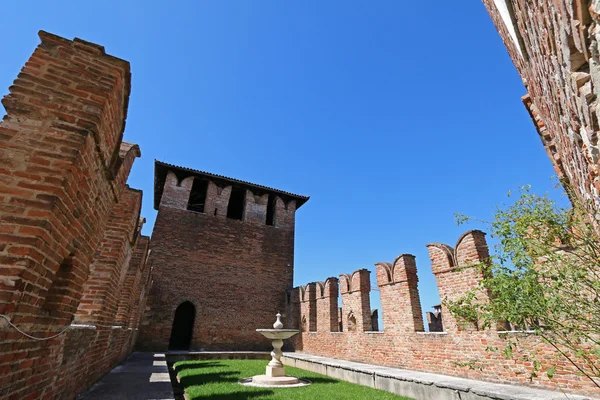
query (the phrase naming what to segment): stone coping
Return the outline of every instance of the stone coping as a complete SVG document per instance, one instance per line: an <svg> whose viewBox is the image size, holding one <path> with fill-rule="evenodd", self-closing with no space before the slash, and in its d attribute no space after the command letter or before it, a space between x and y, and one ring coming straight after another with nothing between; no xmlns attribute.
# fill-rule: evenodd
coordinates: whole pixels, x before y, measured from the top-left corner
<svg viewBox="0 0 600 400"><path fill-rule="evenodd" d="M232 359L249 359L270 360L271 358L270 352L264 351L168 351L160 354L164 354L169 362L175 362L185 360L199 360Z"/></svg>
<svg viewBox="0 0 600 400"><path fill-rule="evenodd" d="M256 356L270 355L270 351L184 351L170 350L162 353L166 356L175 355L195 355L199 356L206 355L208 356L213 355L222 355L243 356L258 355Z"/></svg>
<svg viewBox="0 0 600 400"><path fill-rule="evenodd" d="M521 386L488 382L445 375L386 367L301 353L284 352L282 360L284 364L305 369L312 366L311 370L330 376L412 397L418 400L432 398L444 399L449 398L473 399L516 400L600 400L595 398ZM433 393L435 388L439 388L439 393Z"/></svg>

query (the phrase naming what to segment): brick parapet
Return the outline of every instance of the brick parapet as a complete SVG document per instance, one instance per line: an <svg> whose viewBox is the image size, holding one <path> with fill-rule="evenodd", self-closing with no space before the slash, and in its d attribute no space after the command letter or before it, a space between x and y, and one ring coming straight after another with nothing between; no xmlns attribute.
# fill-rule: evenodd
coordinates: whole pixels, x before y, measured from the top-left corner
<svg viewBox="0 0 600 400"><path fill-rule="evenodd" d="M142 263L145 263L147 250L147 238L139 236L132 244L133 252L126 270L125 278L123 283L120 287L118 298L118 307L115 320L118 325L129 327L130 320L133 315L134 304L139 293L139 284L142 277L143 271ZM143 223L138 223L138 233L141 229Z"/></svg>
<svg viewBox="0 0 600 400"><path fill-rule="evenodd" d="M386 331L407 331L409 332L424 331L421 305L418 290L418 279L415 259L414 255L404 254L397 257L394 263L376 263L376 269L377 283L379 287L382 311L382 320Z"/></svg>
<svg viewBox="0 0 600 400"><path fill-rule="evenodd" d="M202 179L206 181L206 193L203 213L218 218L227 219L228 208L233 186L213 181L209 179L190 176L181 178L172 171L167 171L159 207L166 207L187 210L194 179ZM261 226L267 223L269 196L273 196L274 201L273 214L273 222L268 224L282 230L294 231L295 226L296 200L284 200L279 196L266 193L262 190L253 191L244 187L244 202L241 220L247 223Z"/></svg>
<svg viewBox="0 0 600 400"><path fill-rule="evenodd" d="M275 211L274 224L277 228L284 229L292 231L295 229L295 223L296 201L294 200L285 201L278 196L276 196L275 201Z"/></svg>
<svg viewBox="0 0 600 400"><path fill-rule="evenodd" d="M185 210L187 209L189 199L194 179L194 176L187 177L181 180L172 172L170 170L167 174L166 180L161 201L161 206Z"/></svg>
<svg viewBox="0 0 600 400"><path fill-rule="evenodd" d="M209 180L208 185L206 199L205 212L214 216L221 217L225 218L227 214L227 210L232 188L231 186L225 186L219 185Z"/></svg>
<svg viewBox="0 0 600 400"><path fill-rule="evenodd" d="M137 242L135 251L133 255L131 263L137 266L138 271L136 273L137 279L136 279L131 292L131 304L129 308L130 312L128 314L129 316L127 324L127 328L138 328L141 320L149 288L149 280L151 269L147 264L147 260L149 248L150 238L147 236L141 236Z"/></svg>
<svg viewBox="0 0 600 400"><path fill-rule="evenodd" d="M47 337L57 333L69 324L80 302L84 284L88 279L89 267L99 247L115 205L120 202L131 163L140 154L137 146L122 142L130 85L129 63L105 54L103 47L77 39L71 41L40 31L41 43L27 62L2 102L7 112L0 123L0 296L0 313L8 315L12 323L35 337ZM72 327L57 337L46 341L32 341L5 324L0 327L0 397L9 399L38 398L71 398L111 368L123 352L120 344L131 342L129 330L92 327L81 337L81 330ZM135 220L140 216L138 210L124 218ZM128 231L126 242L135 235Z"/></svg>
<svg viewBox="0 0 600 400"><path fill-rule="evenodd" d="M300 288L301 327L302 331L306 331L310 332L317 331L317 282L312 282Z"/></svg>
<svg viewBox="0 0 600 400"><path fill-rule="evenodd" d="M454 248L444 244L432 243L427 245L431 261L431 269L435 276L440 297L442 301L442 314L444 318L444 331L460 329L476 329L476 326L459 325L451 313L447 311L445 304L448 301L455 301L470 290L478 288L483 276L482 269L475 267L489 261L489 253L484 231L472 230L462 235ZM479 301L486 301L487 293L479 291L478 296Z"/></svg>
<svg viewBox="0 0 600 400"><path fill-rule="evenodd" d="M97 255L91 265L88 279L84 285L82 297L75 318L75 322L83 324L114 324L119 302L120 289L124 282L133 251L132 234L137 231L142 198L141 191L126 188L123 192L120 202L115 205L109 218L107 227Z"/></svg>
<svg viewBox="0 0 600 400"><path fill-rule="evenodd" d="M141 152L139 146L136 144L126 142L122 142L120 146L118 161L115 178L114 178L116 197L116 201L119 201L122 191L127 187L126 183L134 163L135 159L141 157Z"/></svg>
<svg viewBox="0 0 600 400"><path fill-rule="evenodd" d="M505 383L529 385L563 390L570 392L598 396L599 392L592 384L579 376L575 368L549 345L543 343L536 336L517 332L500 332L493 329L456 329L454 322L447 326L450 313L446 311L444 317L445 332L422 332L422 319L417 323L418 296L416 265L413 255L400 255L393 263L376 263L377 282L381 293L382 316L384 323L384 332L353 331L348 333L346 318L342 332L329 332L320 320L321 314L317 316L317 332L302 332L294 342L296 351L387 366ZM475 264L488 259L488 249L483 231L470 231L462 235L454 248L447 245L429 244L432 270L436 276L440 297L453 299L471 289L478 289L482 274ZM368 274L363 272L360 279L341 274L339 285L343 303L342 312L345 317L349 308L354 306L352 295L364 293L368 286L366 282ZM548 364L557 366L555 379L549 380L541 374L529 380L535 365L528 359L533 355L544 357ZM502 349L518 335L521 344L511 359L506 358L501 351L489 351L494 348ZM363 290L353 291L353 287L361 287L361 281Z"/></svg>
<svg viewBox="0 0 600 400"><path fill-rule="evenodd" d="M336 332L339 330L338 315L339 279L331 277L324 282L317 282L317 295L316 302L317 314L316 319L317 327L316 331L325 331Z"/></svg>
<svg viewBox="0 0 600 400"><path fill-rule="evenodd" d="M246 190L245 199L246 197L243 220L247 222L263 225L266 223L267 208L268 198L268 194L254 194L251 190Z"/></svg>
<svg viewBox="0 0 600 400"><path fill-rule="evenodd" d="M342 324L344 331L354 332L359 331L372 331L370 303L370 271L366 269L359 269L350 275L346 274L342 274L339 281L342 305Z"/></svg>

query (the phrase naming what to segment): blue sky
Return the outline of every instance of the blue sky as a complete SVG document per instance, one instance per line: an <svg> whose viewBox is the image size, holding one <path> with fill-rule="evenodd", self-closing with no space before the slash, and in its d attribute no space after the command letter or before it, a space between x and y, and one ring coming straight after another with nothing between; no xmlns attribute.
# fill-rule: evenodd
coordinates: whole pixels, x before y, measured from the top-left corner
<svg viewBox="0 0 600 400"><path fill-rule="evenodd" d="M42 29L71 39L75 36L105 46L108 53L132 62L132 88L125 140L139 144L143 153L131 173L129 185L144 190L143 213L148 221L143 233L150 234L156 213L152 208L154 159L221 174L312 197L297 213L295 275L297 285L373 266L377 261L391 261L400 253L411 253L417 256L423 311L439 301L425 244L439 241L452 245L467 228L454 224L454 211L489 219L496 205L505 200L507 191L529 183L541 194L551 189L553 170L520 98L526 91L494 27L481 2L319 1L113 1L55 1L49 2L4 2L0 8L0 34L3 38L0 86L4 93L38 43L37 31Z"/></svg>

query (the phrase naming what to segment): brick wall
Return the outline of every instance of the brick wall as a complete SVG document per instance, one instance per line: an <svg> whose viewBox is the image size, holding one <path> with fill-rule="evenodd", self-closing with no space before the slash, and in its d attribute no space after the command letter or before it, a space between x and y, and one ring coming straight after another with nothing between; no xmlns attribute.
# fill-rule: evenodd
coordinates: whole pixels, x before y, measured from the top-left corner
<svg viewBox="0 0 600 400"><path fill-rule="evenodd" d="M146 314L143 319L138 345L139 349L164 351L168 349L176 308L189 300L196 309L190 349L225 350L238 350L269 349L269 343L255 329L273 326L276 312L287 313L289 293L292 287L293 272L295 200L285 201L277 196L274 205L274 225L266 225L268 195L253 188L245 188L243 216L241 220L227 218L227 209L235 180L225 181L202 176L208 180L203 212L187 210L194 179L201 179L193 171L179 167L169 168L164 177L164 185L154 188L160 196L157 217L152 236L149 263L153 269L153 281ZM156 168L163 168L163 164L158 163Z"/></svg>
<svg viewBox="0 0 600 400"><path fill-rule="evenodd" d="M600 217L600 179L598 167L598 112L597 87L600 83L600 61L598 47L600 12L600 2L583 0L534 1L530 0L483 0L529 93L522 99L529 112L558 175L566 185L574 189L574 195L585 204L597 221Z"/></svg>
<svg viewBox="0 0 600 400"><path fill-rule="evenodd" d="M292 340L295 350L320 355L401 368L500 382L550 388L598 396L600 391L587 380L579 375L573 366L546 345L539 343L535 337L515 332L503 332L492 329L478 330L476 326L459 326L449 312L444 312L444 332L423 332L423 323L417 285L415 256L403 254L392 263L376 263L377 283L381 292L381 302L384 332L371 332L366 320L370 323L369 296L369 271L364 269L340 276L340 288L342 303L343 332L327 328L329 321L337 317L337 313L328 314L329 308L320 308L317 299L316 332L304 330ZM471 264L488 259L488 249L483 231L471 231L464 234L454 247L438 243L428 244L432 268L442 299L454 299L466 291L477 286L481 276ZM558 365L556 376L550 381L543 371L532 381L528 380L534 365L521 356L540 354L550 363ZM305 298L295 295L291 309L300 314L293 316L293 321L300 321L311 313L313 305ZM512 359L508 359L501 353L504 347L515 335L519 335L524 344ZM354 329L348 329L350 313L355 317ZM498 347L498 351L487 351L487 347ZM477 297L485 301L486 294L482 293ZM296 294L302 288L294 288Z"/></svg>
<svg viewBox="0 0 600 400"><path fill-rule="evenodd" d="M315 323L317 331L329 331L334 332L339 330L338 315L338 309L339 281L335 278L330 278L323 282L318 282L315 284L317 289L316 302L316 321Z"/></svg>
<svg viewBox="0 0 600 400"><path fill-rule="evenodd" d="M35 341L20 334L3 320L0 324L0 397L9 399L70 398L108 371L126 352L119 346L131 346L129 338L135 332L132 324L114 326L120 285L130 259L128 253L139 240L138 224L141 193L125 186L133 160L140 155L138 146L122 142L130 87L130 70L127 62L106 54L102 47L79 39L68 40L40 31L40 43L1 102L7 111L0 124L0 314L5 314L22 330L37 337L49 337L67 329L62 335L48 341ZM98 288L107 294L106 304L100 304L97 313L103 315L106 326L71 324L85 293L91 295L90 266L110 269L115 278L96 282ZM107 232L119 232L113 239Z"/></svg>
<svg viewBox="0 0 600 400"><path fill-rule="evenodd" d="M415 257L408 254L404 254L397 257L394 263L376 263L376 270L377 283L380 290L380 296L382 307L382 319L385 330L389 332L423 332L424 330L420 300L418 290L418 281Z"/></svg>

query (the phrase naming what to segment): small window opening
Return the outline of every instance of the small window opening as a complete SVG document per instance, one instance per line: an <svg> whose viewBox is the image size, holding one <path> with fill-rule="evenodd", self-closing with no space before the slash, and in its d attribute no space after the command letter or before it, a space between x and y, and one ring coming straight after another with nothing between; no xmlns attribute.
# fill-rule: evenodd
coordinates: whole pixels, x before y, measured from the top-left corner
<svg viewBox="0 0 600 400"><path fill-rule="evenodd" d="M53 310L63 310L69 312L74 312L76 308L76 302L75 298L77 294L77 290L74 286L75 276L73 268L73 256L69 255L60 265L58 270L55 275L54 280L48 291L45 299L42 305L42 311L49 313Z"/></svg>
<svg viewBox="0 0 600 400"><path fill-rule="evenodd" d="M245 203L246 189L243 188L233 187L231 193L228 206L227 213L227 218L232 219L242 220L243 218L244 207Z"/></svg>
<svg viewBox="0 0 600 400"><path fill-rule="evenodd" d="M204 212L204 210L208 185L208 181L204 179L195 178L192 186L188 202L187 209L191 211L200 212Z"/></svg>
<svg viewBox="0 0 600 400"><path fill-rule="evenodd" d="M350 332L356 331L356 329L357 323L356 318L352 312L350 312L348 318L348 329L346 329Z"/></svg>
<svg viewBox="0 0 600 400"><path fill-rule="evenodd" d="M275 202L276 196L273 194L269 194L268 197L267 209L266 220L266 224L269 225L273 226L275 221L275 208L276 200Z"/></svg>

